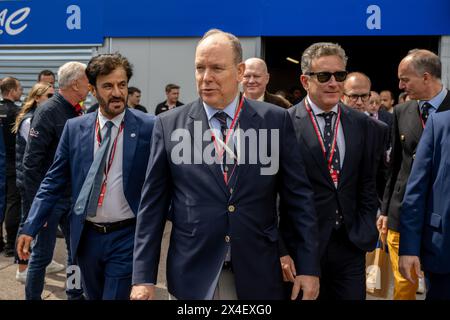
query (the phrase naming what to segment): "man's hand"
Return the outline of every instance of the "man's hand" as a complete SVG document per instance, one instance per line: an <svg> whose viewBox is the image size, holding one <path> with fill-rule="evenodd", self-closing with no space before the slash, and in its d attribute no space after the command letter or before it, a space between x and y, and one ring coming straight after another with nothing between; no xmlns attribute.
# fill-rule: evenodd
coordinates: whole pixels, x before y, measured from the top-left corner
<svg viewBox="0 0 450 320"><path fill-rule="evenodd" d="M388 231L387 227L388 217L383 215L380 215L377 220L376 225L378 230L381 235L382 242L385 244L386 243L387 231Z"/></svg>
<svg viewBox="0 0 450 320"><path fill-rule="evenodd" d="M388 217L384 215L380 215L377 220L376 224L378 231L384 234L388 233L387 232L387 225Z"/></svg>
<svg viewBox="0 0 450 320"><path fill-rule="evenodd" d="M417 282L417 277L418 277L422 278L423 276L421 269L420 261L418 256L400 256L399 259L399 270L403 277L409 281L414 284ZM414 270L414 273L410 272Z"/></svg>
<svg viewBox="0 0 450 320"><path fill-rule="evenodd" d="M155 296L155 292L154 285L134 285L131 292L130 297L131 300L153 300Z"/></svg>
<svg viewBox="0 0 450 320"><path fill-rule="evenodd" d="M291 296L291 300L295 300L299 294L300 290L304 292L303 293L302 300L314 300L318 298L320 285L319 282L319 277L306 275L300 275L295 277L294 285L293 286Z"/></svg>
<svg viewBox="0 0 450 320"><path fill-rule="evenodd" d="M293 282L295 281L296 271L294 262L292 258L288 255L281 257L280 260L283 276L283 281L288 282Z"/></svg>
<svg viewBox="0 0 450 320"><path fill-rule="evenodd" d="M17 245L16 248L18 256L19 256L20 260L28 260L30 256L30 248L33 237L32 237L28 235L22 234L18 237L17 241Z"/></svg>

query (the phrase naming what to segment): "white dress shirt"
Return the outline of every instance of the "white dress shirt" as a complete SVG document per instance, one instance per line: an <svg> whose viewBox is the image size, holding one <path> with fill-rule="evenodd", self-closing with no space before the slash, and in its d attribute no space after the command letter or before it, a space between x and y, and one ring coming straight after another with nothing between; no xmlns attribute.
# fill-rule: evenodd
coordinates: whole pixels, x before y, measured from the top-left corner
<svg viewBox="0 0 450 320"><path fill-rule="evenodd" d="M345 140L344 133L342 127L342 113L341 115L341 119L339 123L337 142L338 150L339 148L340 167L343 168L343 166L345 155ZM325 125L325 119L321 116L317 116L325 112L312 102L308 95L307 97L308 102L313 112L316 117L321 133L323 134ZM333 111L336 113L332 121L332 128L334 128L334 125L337 118L338 108L337 104L329 111Z"/></svg>
<svg viewBox="0 0 450 320"><path fill-rule="evenodd" d="M124 195L123 180L123 145L124 129L117 138L117 144L113 162L109 171L107 184L102 206L97 206L96 217L87 217L87 220L97 223L107 223L119 221L135 217ZM119 132L119 129L125 115L125 111L110 120L102 115L99 109L98 116L102 138L106 133L107 129L105 125L107 121L111 121L114 125L111 129L111 140L108 152L107 153L107 162L115 140ZM94 148L94 156L99 148L97 140L97 134L95 131ZM103 179L106 177L103 174Z"/></svg>

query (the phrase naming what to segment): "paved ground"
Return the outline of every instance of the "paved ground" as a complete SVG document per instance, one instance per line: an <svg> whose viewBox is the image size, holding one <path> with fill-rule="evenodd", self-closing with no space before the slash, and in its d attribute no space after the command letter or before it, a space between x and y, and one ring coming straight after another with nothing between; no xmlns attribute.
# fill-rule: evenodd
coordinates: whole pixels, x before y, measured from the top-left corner
<svg viewBox="0 0 450 320"><path fill-rule="evenodd" d="M0 300L24 300L24 286L15 280L15 273L17 268L13 263L13 258L6 258L0 253ZM66 299L64 288L65 284L65 276L64 271L60 273L47 275L43 295L43 299L48 300L62 300ZM169 241L171 227L169 223L165 229L161 251L161 257L157 288L157 299L167 300L168 296L165 277L165 266L167 249ZM65 263L66 256L65 249L65 244L62 239L58 239L55 250L54 260L60 263ZM384 300L367 295L367 300ZM392 295L393 287L391 283L390 293L389 293L388 299L392 299ZM422 300L426 296L423 294L421 295L417 295L417 299Z"/></svg>

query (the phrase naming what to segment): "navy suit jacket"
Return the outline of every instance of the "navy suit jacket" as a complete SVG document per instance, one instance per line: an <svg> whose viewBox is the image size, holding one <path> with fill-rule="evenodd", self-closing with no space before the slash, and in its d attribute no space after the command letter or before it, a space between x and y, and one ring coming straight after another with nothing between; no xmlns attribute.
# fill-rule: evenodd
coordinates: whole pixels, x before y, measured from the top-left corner
<svg viewBox="0 0 450 320"><path fill-rule="evenodd" d="M364 114L353 110L340 103L341 120L345 141L345 155L337 188L336 189L328 171L327 164L312 123L303 101L288 110L294 124L297 138L299 142L309 178L313 187L315 199L315 206L319 221L319 230L320 252L324 253L336 220L336 210L340 211L344 218L344 222L350 241L360 249L366 251L372 251L376 245L378 234L376 227L377 199L375 184L375 176L377 161L375 155L379 154L377 143L373 138L375 132L372 120ZM286 239L285 243L289 250L291 239ZM280 227L290 229L289 225L285 226L280 223Z"/></svg>
<svg viewBox="0 0 450 320"><path fill-rule="evenodd" d="M450 273L450 233L449 229L450 215L450 110L439 113L434 113L430 115L417 148L416 156L407 185L400 216L400 242L399 255L411 255L421 257L421 262L425 271L436 273Z"/></svg>
<svg viewBox="0 0 450 320"><path fill-rule="evenodd" d="M23 229L22 233L35 237L47 220L53 206L61 196L67 183L71 183L72 189L72 207L76 201L93 160L94 153L95 123L97 116L97 112L68 120L64 128L63 133L56 152L54 161L41 184L33 203ZM154 121L154 117L135 110L127 109L124 117L123 164L123 187L126 198L134 214L137 213L150 151L150 144ZM85 219L85 215L76 215L71 212L70 217L70 235L72 256L75 258Z"/></svg>
<svg viewBox="0 0 450 320"><path fill-rule="evenodd" d="M245 150L245 163L239 166L236 186L231 194L224 182L220 164L198 164L174 164L173 156L181 152L176 148L180 138L171 138L171 133L178 129L190 133L184 140L193 152L187 156L192 159L194 152L203 151L211 142L192 139L210 128L201 99L181 107L165 112L157 117L153 134L150 161L138 216L134 256L133 284L156 283L161 240L168 209L171 203L172 230L167 262L167 279L169 292L179 299L206 299L222 267L229 243L238 299L283 299L282 275L279 261L276 198L279 191L281 200L287 207L287 217L281 216L281 220L288 219L296 232L295 252L293 256L297 259L297 274L319 275L319 267L316 217L312 200L313 196L310 184L306 175L292 125L286 110L263 102L245 100L239 121L240 130L255 129L259 147L266 147L270 152L272 144L279 144L279 150L270 156L279 160L279 169L274 175L261 175L260 170L263 166L259 160L254 164L249 164L249 157L258 155L248 153L248 143L241 144L241 152ZM258 137L258 129L267 129L270 133L279 130L279 139L263 141ZM200 125L200 130L197 134L195 128Z"/></svg>

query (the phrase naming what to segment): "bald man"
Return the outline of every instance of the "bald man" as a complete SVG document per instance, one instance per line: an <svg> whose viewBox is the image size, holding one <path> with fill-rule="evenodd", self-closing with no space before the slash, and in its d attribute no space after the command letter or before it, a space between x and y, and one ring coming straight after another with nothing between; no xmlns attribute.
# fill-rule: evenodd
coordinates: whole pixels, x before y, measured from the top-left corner
<svg viewBox="0 0 450 320"><path fill-rule="evenodd" d="M270 78L270 74L268 72L266 63L262 59L258 58L250 58L245 61L245 70L242 83L245 97L255 100L262 101L276 105L287 109L293 105L287 100L279 96L269 93L266 89L268 83Z"/></svg>
<svg viewBox="0 0 450 320"><path fill-rule="evenodd" d="M389 147L389 130L388 126L376 117L371 117L374 121L370 122L373 130L370 130L374 148L374 169L376 173L376 186L379 204L380 207L383 196L387 177L387 158L386 154ZM344 93L342 100L344 103L354 109L367 114L371 111L370 102L373 99L379 102L379 96L375 91L370 91L371 87L371 82L369 77L363 73L359 72L351 72L347 77L344 83ZM377 112L381 104L378 103Z"/></svg>

